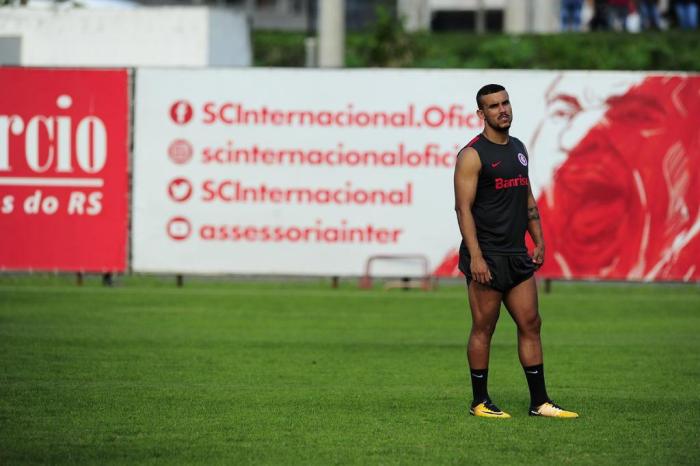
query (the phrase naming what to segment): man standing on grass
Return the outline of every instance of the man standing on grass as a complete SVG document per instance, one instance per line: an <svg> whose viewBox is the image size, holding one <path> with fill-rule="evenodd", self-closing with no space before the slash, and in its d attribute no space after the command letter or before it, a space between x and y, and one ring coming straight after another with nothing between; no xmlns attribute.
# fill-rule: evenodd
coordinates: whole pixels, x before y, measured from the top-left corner
<svg viewBox="0 0 700 466"><path fill-rule="evenodd" d="M503 86L490 83L479 90L476 97L478 107L477 114L484 122L484 131L467 144L458 154L454 177L455 191L455 207L462 238L459 267L466 277L472 324L467 350L474 398L469 412L474 416L504 419L511 417L493 404L487 390L488 366L491 339L499 317L502 302L517 325L519 357L529 386L531 400L529 414L535 416L574 418L579 414L559 408L546 394L540 333L541 323L534 272L542 265L544 258L544 243L538 210L529 182L528 173L528 155L522 141L508 135L513 116L508 94ZM536 246L532 258L528 256L525 241L526 230Z"/></svg>

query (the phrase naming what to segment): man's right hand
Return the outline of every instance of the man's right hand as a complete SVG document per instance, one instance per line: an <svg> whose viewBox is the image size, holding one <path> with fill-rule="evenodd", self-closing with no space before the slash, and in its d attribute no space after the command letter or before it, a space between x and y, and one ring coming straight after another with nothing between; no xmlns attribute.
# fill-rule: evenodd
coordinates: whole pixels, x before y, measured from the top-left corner
<svg viewBox="0 0 700 466"><path fill-rule="evenodd" d="M472 277L476 282L483 284L488 284L492 281L492 276L487 264L483 257L484 256L471 257L470 269Z"/></svg>

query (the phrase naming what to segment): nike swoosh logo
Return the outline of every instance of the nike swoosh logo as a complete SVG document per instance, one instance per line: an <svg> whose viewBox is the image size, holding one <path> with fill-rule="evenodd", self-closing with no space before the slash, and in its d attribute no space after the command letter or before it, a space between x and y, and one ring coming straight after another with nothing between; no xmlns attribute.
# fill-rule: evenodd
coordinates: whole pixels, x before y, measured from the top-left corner
<svg viewBox="0 0 700 466"><path fill-rule="evenodd" d="M474 377L481 378L485 377L483 376L485 375L477 375L472 373L471 375Z"/></svg>
<svg viewBox="0 0 700 466"><path fill-rule="evenodd" d="M538 374L538 371L526 371L526 373L533 374Z"/></svg>
<svg viewBox="0 0 700 466"><path fill-rule="evenodd" d="M495 415L499 416L503 414L502 412L482 411L486 414Z"/></svg>
<svg viewBox="0 0 700 466"><path fill-rule="evenodd" d="M497 162L491 163L492 168L494 168L498 167L501 163L501 161L499 161Z"/></svg>

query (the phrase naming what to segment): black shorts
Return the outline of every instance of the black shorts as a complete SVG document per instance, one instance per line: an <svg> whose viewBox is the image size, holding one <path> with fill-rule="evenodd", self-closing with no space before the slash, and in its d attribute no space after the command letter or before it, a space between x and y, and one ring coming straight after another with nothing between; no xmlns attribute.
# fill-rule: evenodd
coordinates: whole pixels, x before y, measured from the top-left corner
<svg viewBox="0 0 700 466"><path fill-rule="evenodd" d="M492 255L484 254L483 256L492 275L492 279L487 285L500 292L506 292L534 275L536 267L531 258L527 254L513 255ZM469 256L462 256L460 259L460 270L465 274L468 285L472 280Z"/></svg>

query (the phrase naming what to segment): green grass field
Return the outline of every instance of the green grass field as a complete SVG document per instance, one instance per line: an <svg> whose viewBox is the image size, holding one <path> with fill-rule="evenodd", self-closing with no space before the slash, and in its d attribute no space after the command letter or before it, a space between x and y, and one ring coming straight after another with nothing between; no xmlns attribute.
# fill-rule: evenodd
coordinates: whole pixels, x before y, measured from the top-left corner
<svg viewBox="0 0 700 466"><path fill-rule="evenodd" d="M552 294L540 295L548 389L557 402L582 414L576 421L527 417L528 392L517 357L514 325L504 311L494 339L489 384L495 402L514 416L509 420L482 420L467 415L471 396L464 351L470 316L462 286L442 287L438 292L358 291L348 283L334 291L327 284L188 282L182 290L153 278L130 277L109 290L90 280L80 289L67 277L0 277L0 464L64 463L99 464L555 464L700 464L700 287L555 284Z"/></svg>

